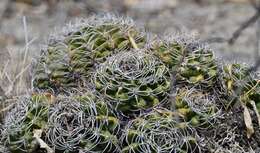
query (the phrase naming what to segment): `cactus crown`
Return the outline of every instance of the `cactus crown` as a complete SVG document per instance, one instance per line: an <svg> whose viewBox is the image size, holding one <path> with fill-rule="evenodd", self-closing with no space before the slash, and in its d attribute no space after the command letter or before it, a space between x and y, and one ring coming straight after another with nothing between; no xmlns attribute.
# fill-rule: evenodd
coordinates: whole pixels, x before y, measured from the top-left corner
<svg viewBox="0 0 260 153"><path fill-rule="evenodd" d="M141 50L136 51L122 52L112 57L106 62L99 67L93 78L93 81L95 85L97 90L111 101L115 106L116 110L127 114L139 111L148 109L158 105L164 101L167 96L170 86L170 80L169 82L170 75L168 69L160 60Z"/></svg>
<svg viewBox="0 0 260 153"><path fill-rule="evenodd" d="M5 118L3 127L4 131L2 133L2 141L5 143L3 144L9 147L11 151L16 152L18 151L23 152L32 152L37 149L37 145L32 145L35 144L35 140L33 137L33 130L36 129L40 129L45 128L47 121L48 108L49 106L47 97L46 97L42 95L36 95L38 96L26 97L22 97L16 105L14 109L13 108Z"/></svg>
<svg viewBox="0 0 260 153"><path fill-rule="evenodd" d="M126 144L127 144L125 148L123 148L123 152L159 152L163 153L174 152L193 152L196 148L196 139L194 134L192 128L190 128L188 124L184 122L177 122L178 116L172 112L164 109L156 109L151 112L145 115L135 119L129 123L126 127L125 131L125 135L123 135L123 139L124 139Z"/></svg>
<svg viewBox="0 0 260 153"><path fill-rule="evenodd" d="M155 55L159 57L170 69L170 70L176 74L176 79L182 84L188 83L193 86L197 84L203 85L209 87L213 85L216 78L218 72L213 53L208 47L201 45L202 44L191 39L187 39L179 37L174 37L164 40L158 40L154 42L150 45L152 50L153 50Z"/></svg>
<svg viewBox="0 0 260 153"><path fill-rule="evenodd" d="M72 88L84 87L85 82L91 77L91 73L96 69L96 66L102 63L110 56L123 50L127 50L136 47L143 47L146 43L146 37L141 29L137 28L132 20L107 15L103 16L93 17L87 20L79 20L74 27L68 26L72 29L63 34L63 38L54 38L48 45L43 53L42 57L36 65L33 82L36 89L44 90L44 91L52 89L57 93L64 92Z"/></svg>

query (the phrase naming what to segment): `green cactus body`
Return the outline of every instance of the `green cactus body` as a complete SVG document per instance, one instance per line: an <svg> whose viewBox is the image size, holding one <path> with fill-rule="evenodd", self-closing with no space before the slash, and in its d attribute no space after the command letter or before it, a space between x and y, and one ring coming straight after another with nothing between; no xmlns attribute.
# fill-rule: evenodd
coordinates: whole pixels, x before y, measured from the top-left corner
<svg viewBox="0 0 260 153"><path fill-rule="evenodd" d="M76 151L81 150L98 153L101 152L116 152L119 148L118 141L116 135L115 135L118 129L119 123L118 119L111 113L110 113L106 104L101 101L97 101L93 96L85 95L80 96L72 97L66 97L58 99L56 103L50 108L49 123L46 133L47 140L48 144L58 152L66 152L71 153Z"/></svg>
<svg viewBox="0 0 260 153"><path fill-rule="evenodd" d="M240 100L251 107L257 107L255 108L259 111L257 112L260 113L260 80L255 77L256 76L251 76L249 80L246 84L243 90L244 90L240 96Z"/></svg>
<svg viewBox="0 0 260 153"><path fill-rule="evenodd" d="M158 41L160 42L155 42L152 47L152 49L157 56L169 67L173 69L177 69L178 65L180 65L182 63L184 56L186 53L185 46L182 45L176 42L171 43L167 43L162 41Z"/></svg>
<svg viewBox="0 0 260 153"><path fill-rule="evenodd" d="M258 109L259 111L260 95L260 83L257 75L249 71L249 68L243 65L239 64L230 64L228 65L223 66L222 74L223 80L222 85L223 83L223 89L225 89L226 95L230 96L228 97L233 97L233 99L228 98L226 104L230 107L234 103L237 101L241 101L247 105L251 105L249 101L253 101L255 102Z"/></svg>
<svg viewBox="0 0 260 153"><path fill-rule="evenodd" d="M95 63L104 62L107 57L121 50L127 50L133 48L133 45L131 44L130 37L134 39L137 46L141 48L144 46L146 41L144 36L133 25L129 25L121 23L115 23L104 21L105 22L97 26L90 25L81 29L81 30L71 35L68 39L68 46L69 46L72 59L72 65L76 68L80 68L80 66L88 68ZM86 61L93 62L91 63L85 62ZM81 57L83 62L81 63ZM94 61L90 61L91 58ZM91 65L85 65L89 63ZM81 71L86 71L85 69Z"/></svg>
<svg viewBox="0 0 260 153"><path fill-rule="evenodd" d="M183 117L184 121L189 122L195 127L204 128L208 128L208 127L213 125L213 123L218 116L220 112L215 97L209 93L196 89L192 89L180 88L179 90L178 88L174 101L173 106L176 111Z"/></svg>
<svg viewBox="0 0 260 153"><path fill-rule="evenodd" d="M176 39L171 41L162 41L156 42L152 45L151 49L154 53L156 55L169 67L172 72L176 73L176 78L179 83L183 83L187 82L193 85L199 83L208 87L212 86L216 79L218 70L217 69L212 51L206 48L201 47L191 43L178 42Z"/></svg>
<svg viewBox="0 0 260 153"><path fill-rule="evenodd" d="M169 82L170 75L166 66L153 56L141 51L131 51L119 54L109 59L108 61L101 65L94 76L92 81L99 93L103 95L111 101L117 111L121 111L126 115L153 107L164 101L167 97L167 93L170 87L170 80Z"/></svg>
<svg viewBox="0 0 260 153"><path fill-rule="evenodd" d="M26 97L27 98L20 99L16 106L7 116L3 126L5 130L3 131L2 136L2 140L5 144L9 148L11 152L17 153L19 152L30 153L34 152L38 149L39 145L33 136L33 130L38 129L44 129L47 123L47 117L49 105L49 101L47 97L43 95L35 95L30 98Z"/></svg>
<svg viewBox="0 0 260 153"><path fill-rule="evenodd" d="M247 81L247 70L249 70L245 67L239 64L229 64L231 65L227 65L223 66L223 85L226 90L227 90L230 95L234 95L236 90L240 87L240 85L246 84L240 81Z"/></svg>
<svg viewBox="0 0 260 153"><path fill-rule="evenodd" d="M104 62L106 58L122 50L127 50L136 47L142 48L146 44L146 39L144 35L134 24L131 20L120 18L112 17L97 18L93 17L88 20L80 21L81 25L71 32L64 36L64 40L60 40L52 44L49 44L42 58L37 64L34 76L34 84L35 88L44 89L62 89L70 87L76 87L80 86L82 80L88 80L91 71L95 70L95 66Z"/></svg>
<svg viewBox="0 0 260 153"><path fill-rule="evenodd" d="M42 56L41 62L37 64L36 68L36 72L34 78L34 86L35 86L41 89L48 88L58 89L62 87L75 87L76 85L75 78L73 78L73 74L71 66L69 64L68 50L66 46L67 45L61 44L63 43L59 43L52 46L49 46L47 50L46 55Z"/></svg>
<svg viewBox="0 0 260 153"><path fill-rule="evenodd" d="M146 152L155 153L163 153L176 152L180 153L185 152L191 152L195 150L196 146L196 138L194 134L193 136L192 130L187 123L177 121L179 117L171 111L163 109L156 109L151 112L145 115L135 119L128 124L125 129L123 136L124 143L122 151L124 153L129 153L133 152L140 153Z"/></svg>

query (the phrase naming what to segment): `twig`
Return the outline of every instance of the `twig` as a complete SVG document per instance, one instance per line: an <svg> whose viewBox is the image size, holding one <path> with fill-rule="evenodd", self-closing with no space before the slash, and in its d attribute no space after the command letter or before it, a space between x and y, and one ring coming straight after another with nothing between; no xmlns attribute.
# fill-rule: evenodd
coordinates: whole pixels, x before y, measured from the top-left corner
<svg viewBox="0 0 260 153"><path fill-rule="evenodd" d="M227 42L229 45L233 45L235 42L239 37L243 31L253 24L256 23L256 46L254 54L255 60L255 65L248 69L248 74L252 72L252 71L256 71L260 66L260 27L260 0L249 0L252 6L256 11L254 15L249 19L246 22L242 23L240 27L232 34L231 38L227 39L222 37L215 37L204 40L208 43L223 43Z"/></svg>
<svg viewBox="0 0 260 153"><path fill-rule="evenodd" d="M7 106L3 106L5 107L1 106L0 114L2 115L6 112L10 110L12 108L14 108L12 107L16 104L14 103L11 104Z"/></svg>
<svg viewBox="0 0 260 153"><path fill-rule="evenodd" d="M17 79L21 77L25 71L27 71L30 65L27 65L26 67L21 70L19 74L18 73L12 81L11 80L11 85L7 91L6 92L7 95L11 93L14 89L13 90L14 86L14 85Z"/></svg>
<svg viewBox="0 0 260 153"><path fill-rule="evenodd" d="M26 61L29 48L28 46L29 44L28 36L27 23L26 18L24 15L23 20L24 31L25 37L25 51L23 59L22 67L26 66L25 65L25 63Z"/></svg>
<svg viewBox="0 0 260 153"><path fill-rule="evenodd" d="M233 45L235 42L239 37L244 30L256 22L260 16L260 12L256 12L250 19L245 22L232 34L231 38L227 39L222 37L216 37L210 38L205 40L205 42L210 43L223 43L227 42L229 45Z"/></svg>
<svg viewBox="0 0 260 153"><path fill-rule="evenodd" d="M229 44L232 45L233 45L238 38L245 29L248 28L248 27L256 22L260 16L260 12L258 10L250 19L245 22L234 32L232 36L228 41Z"/></svg>
<svg viewBox="0 0 260 153"><path fill-rule="evenodd" d="M260 0L249 0L252 6L253 7L254 7L256 11L255 14L246 21L242 23L240 27L232 34L231 38L227 39L222 37L216 37L210 38L205 41L208 43L221 43L228 42L229 45L233 45L235 42L239 37L243 31L253 24L257 22L260 17Z"/></svg>
<svg viewBox="0 0 260 153"><path fill-rule="evenodd" d="M249 0L252 6L257 10L259 10L260 8L260 1L258 0Z"/></svg>
<svg viewBox="0 0 260 153"><path fill-rule="evenodd" d="M23 71L26 66L26 62L28 54L29 46L28 34L27 23L26 18L24 15L22 20L23 24L24 31L25 41L25 48L23 57L23 61L21 67L21 68ZM22 72L18 82L18 86L22 86L23 81L24 77L23 73ZM17 90L16 91L17 93Z"/></svg>

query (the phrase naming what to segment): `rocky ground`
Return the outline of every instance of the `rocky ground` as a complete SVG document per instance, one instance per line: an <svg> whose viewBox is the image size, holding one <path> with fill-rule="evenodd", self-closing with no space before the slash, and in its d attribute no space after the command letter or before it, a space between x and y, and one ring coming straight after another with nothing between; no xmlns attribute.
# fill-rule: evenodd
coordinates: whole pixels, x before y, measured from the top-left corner
<svg viewBox="0 0 260 153"><path fill-rule="evenodd" d="M40 47L47 41L48 37L53 31L57 30L70 21L77 17L86 17L95 13L106 12L115 12L120 15L126 15L135 19L140 25L144 25L147 31L160 35L167 34L186 33L195 35L202 40L207 40L213 37L220 37L229 38L236 29L245 21L255 13L251 5L243 0L184 0L96 0L76 0L72 1L62 0L58 1L54 0L1 0L0 4L0 86L7 95L14 95L27 92L30 87L30 63L39 55ZM217 56L225 62L235 61L244 62L251 64L254 62L254 54L256 39L256 25L253 25L244 31L235 44L231 46L226 43L213 43L209 45L213 48Z"/></svg>

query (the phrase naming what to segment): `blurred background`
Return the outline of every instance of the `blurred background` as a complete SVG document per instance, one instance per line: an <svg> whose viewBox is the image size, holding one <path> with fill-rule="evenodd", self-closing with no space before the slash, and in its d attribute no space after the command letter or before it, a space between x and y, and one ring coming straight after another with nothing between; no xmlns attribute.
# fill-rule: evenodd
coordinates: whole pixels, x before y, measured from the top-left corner
<svg viewBox="0 0 260 153"><path fill-rule="evenodd" d="M140 25L145 27L147 31L158 35L171 34L183 32L194 35L203 41L208 42L218 58L223 62L244 62L251 65L255 62L255 51L257 48L257 39L256 35L257 29L257 22L253 22L243 30L236 41L232 45L223 40L231 38L234 32L257 12L251 4L252 0L0 0L0 98L4 96L12 96L28 92L31 86L30 71L30 63L39 56L41 45L47 41L49 35L56 29L58 29L77 17L87 17L95 13L110 12L116 13L119 15L130 16Z"/></svg>

